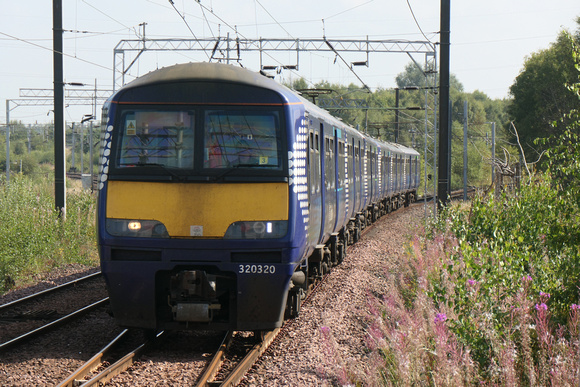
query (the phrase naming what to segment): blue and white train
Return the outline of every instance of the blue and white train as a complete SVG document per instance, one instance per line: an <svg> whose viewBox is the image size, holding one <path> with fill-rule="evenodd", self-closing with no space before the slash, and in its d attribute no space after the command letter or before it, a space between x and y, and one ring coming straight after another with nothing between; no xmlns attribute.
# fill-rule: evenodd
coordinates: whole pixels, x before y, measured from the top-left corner
<svg viewBox="0 0 580 387"><path fill-rule="evenodd" d="M102 157L98 205L98 238L102 269L108 288L112 313L121 326L156 330L169 329L272 330L299 313L300 304L311 284L344 259L346 246L359 238L361 230L382 215L414 201L419 183L420 160L417 151L397 144L382 142L353 129L287 88L260 74L235 66L213 63L188 63L160 69L137 79L116 92L105 104L103 110Z"/></svg>

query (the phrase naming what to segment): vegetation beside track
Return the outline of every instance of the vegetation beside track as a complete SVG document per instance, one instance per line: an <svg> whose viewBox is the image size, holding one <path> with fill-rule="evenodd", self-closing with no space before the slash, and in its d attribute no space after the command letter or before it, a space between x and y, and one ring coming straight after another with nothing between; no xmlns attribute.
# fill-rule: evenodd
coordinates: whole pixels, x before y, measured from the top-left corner
<svg viewBox="0 0 580 387"><path fill-rule="evenodd" d="M379 369L380 382L387 385L412 384L445 385L503 385L544 386L577 385L580 381L580 261L580 138L580 108L575 108L552 125L562 127L559 136L540 141L549 147L543 160L542 171L522 178L521 189L512 194L482 195L467 203L451 205L441 211L437 219L424 234L419 235L410 243L408 256L396 267L388 270L394 279L393 288L386 292L378 308L371 308L370 346L376 353L381 365ZM580 77L578 83L569 86L580 102ZM580 73L580 48L575 46L576 67Z"/></svg>
<svg viewBox="0 0 580 387"><path fill-rule="evenodd" d="M55 209L53 181L44 177L33 177L13 174L8 185L4 177L0 177L0 293L7 291L12 287L25 284L56 267L72 263L96 265L98 260L95 231L95 209L96 201L90 191L70 190L67 195L67 210L66 219L59 218L58 213Z"/></svg>

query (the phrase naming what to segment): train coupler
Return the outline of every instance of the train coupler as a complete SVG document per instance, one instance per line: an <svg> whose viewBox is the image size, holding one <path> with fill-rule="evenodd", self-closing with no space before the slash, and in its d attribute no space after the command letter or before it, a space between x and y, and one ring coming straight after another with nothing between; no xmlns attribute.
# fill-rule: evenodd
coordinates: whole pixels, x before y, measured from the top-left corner
<svg viewBox="0 0 580 387"><path fill-rule="evenodd" d="M213 312L221 309L221 305L217 302L216 295L216 278L212 275L208 275L205 271L199 270L191 270L177 273L171 277L169 303L175 321L186 322L209 322L213 320Z"/></svg>

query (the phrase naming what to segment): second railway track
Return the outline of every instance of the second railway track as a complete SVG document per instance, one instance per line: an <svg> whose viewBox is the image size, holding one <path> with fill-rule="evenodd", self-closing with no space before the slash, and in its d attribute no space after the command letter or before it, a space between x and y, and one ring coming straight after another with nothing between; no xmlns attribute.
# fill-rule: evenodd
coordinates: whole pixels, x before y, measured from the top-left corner
<svg viewBox="0 0 580 387"><path fill-rule="evenodd" d="M94 273L42 291L21 298L4 304L0 306L0 352L5 350L55 327L94 309L105 305L107 301L106 289L100 273Z"/></svg>

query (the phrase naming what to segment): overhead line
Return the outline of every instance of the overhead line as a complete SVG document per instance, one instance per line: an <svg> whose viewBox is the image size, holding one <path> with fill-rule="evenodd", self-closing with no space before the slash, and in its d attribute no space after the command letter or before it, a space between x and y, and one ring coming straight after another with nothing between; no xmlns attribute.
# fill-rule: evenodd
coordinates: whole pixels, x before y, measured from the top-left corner
<svg viewBox="0 0 580 387"><path fill-rule="evenodd" d="M286 32L288 36L293 37L291 33L286 30L266 8L261 4L259 0L255 0L269 16L273 19L276 24Z"/></svg>
<svg viewBox="0 0 580 387"><path fill-rule="evenodd" d="M14 40L20 41L24 43L43 49L54 53L55 51L52 49L32 42L3 32L0 32L0 35L2 35L10 38ZM86 60L73 55L67 54L62 52L58 52L58 53L71 58L102 68L111 71L113 70L110 68L97 63Z"/></svg>
<svg viewBox="0 0 580 387"><path fill-rule="evenodd" d="M361 4L358 5L340 12L331 16L324 18L325 19L329 19L340 15L350 11L357 8L361 7L370 3L374 1L375 0L370 0L365 3Z"/></svg>
<svg viewBox="0 0 580 387"><path fill-rule="evenodd" d="M118 20L114 18L105 12L104 12L97 8L93 5L89 3L85 0L83 0L84 3L98 12L102 14L112 20L121 25L127 29L131 30L132 28L134 32L134 28L129 27L124 24Z"/></svg>
<svg viewBox="0 0 580 387"><path fill-rule="evenodd" d="M173 8L182 19L189 30L196 41L198 41L198 39L197 37L189 25L184 15L182 15L176 7L173 1L174 0L168 0L170 4L171 4ZM204 52L210 61L211 61L211 58L204 49Z"/></svg>
<svg viewBox="0 0 580 387"><path fill-rule="evenodd" d="M408 6L415 23L419 29L424 38L431 43L431 42L427 37L423 31L415 15L412 7L409 0L407 0L407 4Z"/></svg>
<svg viewBox="0 0 580 387"><path fill-rule="evenodd" d="M331 44L328 40L324 37L325 42L331 50L335 53L337 57L339 57L350 70L362 84L367 90L369 93L373 93L370 89L358 75L346 61Z"/></svg>
<svg viewBox="0 0 580 387"><path fill-rule="evenodd" d="M200 7L204 18L212 36L213 37L215 38L215 34L214 34L209 21L206 16L204 8L202 7ZM199 1L197 1L200 6L201 6L201 2Z"/></svg>

